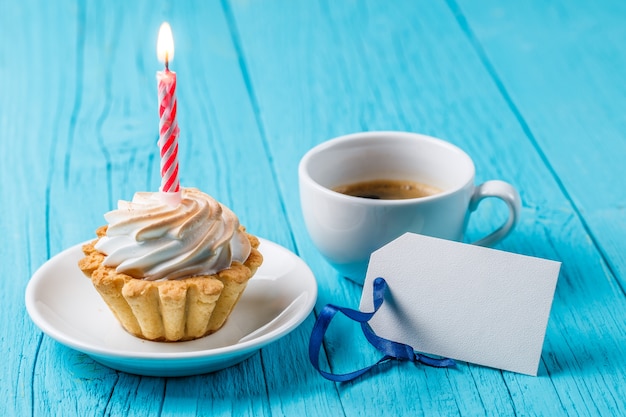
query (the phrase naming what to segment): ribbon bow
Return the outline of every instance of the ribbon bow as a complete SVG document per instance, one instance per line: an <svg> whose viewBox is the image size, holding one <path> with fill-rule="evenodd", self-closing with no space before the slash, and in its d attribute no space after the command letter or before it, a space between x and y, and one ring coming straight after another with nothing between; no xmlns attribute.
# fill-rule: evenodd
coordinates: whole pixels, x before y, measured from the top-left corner
<svg viewBox="0 0 626 417"><path fill-rule="evenodd" d="M319 314L311 334L309 345L309 358L313 366L324 378L334 381L343 382L352 380L362 375L380 363L393 359L414 361L433 367L452 367L457 364L454 360L446 358L434 358L415 352L411 346L379 337L374 332L369 325L368 322L383 304L384 298L388 285L384 278L380 277L373 281L373 295L374 311L370 313L363 312L330 304L326 305ZM332 319L339 312L359 323L366 338L375 348L385 355L374 364L365 368L345 374L335 374L323 371L319 366L319 354L324 336Z"/></svg>

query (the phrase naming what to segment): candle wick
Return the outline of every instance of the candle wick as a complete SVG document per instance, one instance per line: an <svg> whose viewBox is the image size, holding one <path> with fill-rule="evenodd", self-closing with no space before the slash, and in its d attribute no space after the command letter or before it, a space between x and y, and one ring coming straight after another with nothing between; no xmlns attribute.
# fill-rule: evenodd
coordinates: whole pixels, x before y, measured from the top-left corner
<svg viewBox="0 0 626 417"><path fill-rule="evenodd" d="M169 71L169 61L168 52L165 52L165 70L168 71Z"/></svg>

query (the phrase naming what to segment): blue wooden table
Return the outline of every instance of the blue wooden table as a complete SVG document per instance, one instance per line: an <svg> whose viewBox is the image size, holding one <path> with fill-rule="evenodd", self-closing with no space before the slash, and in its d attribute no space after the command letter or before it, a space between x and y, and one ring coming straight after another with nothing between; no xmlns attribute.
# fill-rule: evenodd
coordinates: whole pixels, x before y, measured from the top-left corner
<svg viewBox="0 0 626 417"><path fill-rule="evenodd" d="M504 3L496 0L384 1L353 0L323 1L256 0L93 2L70 1L0 0L0 199L0 246L2 317L0 321L0 416L181 415L319 416L396 415L626 415L626 168L626 1L540 0ZM327 303L357 307L362 288L338 276L315 250L305 229L298 200L297 163L308 149L336 135L369 130L407 130L441 137L465 149L476 161L478 182L498 177L517 186L523 199L522 218L516 230L497 248L563 262L550 317L537 378L461 363L454 369L437 369L393 361L350 383L335 383L325 380L309 365L307 343L317 313ZM45 336L28 318L23 296L30 277L49 257L89 238L118 199L130 199L136 190L155 191L159 185L157 147L158 125L155 72L161 68L155 54L156 31L164 19L172 24L177 49L172 67L178 74L181 182L198 187L230 206L251 232L296 252L312 269L320 286L316 309L299 328L242 363L216 373L180 378L141 377L109 369ZM335 372L346 372L373 362L379 354L358 343L358 327L339 323L342 330L327 338L321 363ZM491 226L493 215L482 209L469 223L469 240Z"/></svg>

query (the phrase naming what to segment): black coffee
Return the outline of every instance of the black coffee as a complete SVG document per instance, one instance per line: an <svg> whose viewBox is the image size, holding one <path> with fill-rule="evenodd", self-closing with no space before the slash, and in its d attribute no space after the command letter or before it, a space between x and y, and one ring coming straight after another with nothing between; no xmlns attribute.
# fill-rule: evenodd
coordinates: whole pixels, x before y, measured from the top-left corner
<svg viewBox="0 0 626 417"><path fill-rule="evenodd" d="M360 182L340 186L333 188L334 191L351 196L372 199L382 199L386 200L419 198L433 195L442 192L438 188L425 184L413 181L380 179Z"/></svg>

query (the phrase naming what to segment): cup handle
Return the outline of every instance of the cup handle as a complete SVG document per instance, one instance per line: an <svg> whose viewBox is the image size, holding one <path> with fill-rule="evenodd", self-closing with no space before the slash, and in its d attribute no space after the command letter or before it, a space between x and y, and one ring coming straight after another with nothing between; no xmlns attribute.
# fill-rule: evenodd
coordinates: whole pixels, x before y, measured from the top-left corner
<svg viewBox="0 0 626 417"><path fill-rule="evenodd" d="M491 246L505 237L513 228L518 223L521 210L521 199L519 193L513 186L506 182L498 180L490 180L476 187L470 201L469 210L473 212L478 206L481 201L486 198L493 197L499 198L505 202L509 209L509 215L507 220L504 224L487 236L472 243L481 246Z"/></svg>

